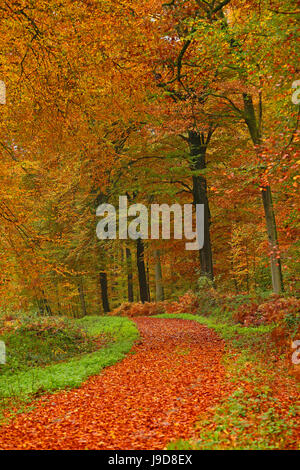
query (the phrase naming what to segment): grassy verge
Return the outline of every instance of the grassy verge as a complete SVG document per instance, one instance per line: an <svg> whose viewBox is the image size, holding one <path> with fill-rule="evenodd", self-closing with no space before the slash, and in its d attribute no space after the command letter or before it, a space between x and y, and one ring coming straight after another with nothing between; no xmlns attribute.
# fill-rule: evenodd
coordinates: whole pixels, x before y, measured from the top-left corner
<svg viewBox="0 0 300 470"><path fill-rule="evenodd" d="M297 448L296 436L297 432L297 387L293 379L289 377L285 366L276 353L276 349L270 341L270 333L275 325L252 327L244 327L240 325L234 325L230 319L224 320L216 310L216 314L209 317L187 314L159 315L160 318L179 318L196 321L213 329L226 341L226 352L224 356L224 363L227 373L227 379L232 385L232 394L221 401L216 408L209 410L205 419L199 419L195 431L195 437L188 441L181 440L169 444L168 449L215 449L247 449L251 450L262 449L280 449Z"/></svg>
<svg viewBox="0 0 300 470"><path fill-rule="evenodd" d="M2 380L19 372L29 370L35 367L44 366L58 362L64 361L78 355L95 351L98 345L92 336L88 335L84 329L78 327L77 323L72 320L60 317L41 317L35 314L23 314L14 318L12 316L8 322L5 318L0 320L0 339L6 344L6 363L0 365L0 376ZM107 341L110 339L103 336L103 341Z"/></svg>
<svg viewBox="0 0 300 470"><path fill-rule="evenodd" d="M87 335L91 337L100 336L109 338L110 342L100 349L90 353L82 354L66 361L53 364L42 367L31 367L13 374L2 374L0 377L0 398L2 402L2 408L5 408L7 404L12 398L17 402L27 402L45 392L51 392L62 389L77 387L89 376L99 373L103 368L111 365L123 359L125 354L129 352L138 336L138 331L134 323L130 320L125 318L111 317L86 317L75 321L78 327L85 330Z"/></svg>

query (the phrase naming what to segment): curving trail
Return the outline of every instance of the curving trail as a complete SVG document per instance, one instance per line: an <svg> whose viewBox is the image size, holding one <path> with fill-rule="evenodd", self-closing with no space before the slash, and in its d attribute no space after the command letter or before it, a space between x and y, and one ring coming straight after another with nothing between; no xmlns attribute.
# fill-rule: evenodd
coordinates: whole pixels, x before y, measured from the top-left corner
<svg viewBox="0 0 300 470"><path fill-rule="evenodd" d="M141 317L134 319L142 335L142 342L134 348L134 354L129 354L123 361L105 369L101 374L88 379L80 388L43 396L36 404L36 408L31 412L22 414L9 424L0 428L0 449L164 449L170 441L191 436L197 418L218 401L228 390L221 361L224 344L214 331L196 322L178 319L161 319Z"/></svg>

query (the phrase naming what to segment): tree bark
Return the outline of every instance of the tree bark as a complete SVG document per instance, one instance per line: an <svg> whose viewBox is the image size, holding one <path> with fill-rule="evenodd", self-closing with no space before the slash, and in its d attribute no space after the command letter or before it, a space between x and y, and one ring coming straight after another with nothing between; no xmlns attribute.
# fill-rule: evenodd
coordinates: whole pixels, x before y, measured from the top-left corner
<svg viewBox="0 0 300 470"><path fill-rule="evenodd" d="M78 289L80 301L81 308L82 314L82 316L86 316L87 314L85 299L84 292L83 283L82 278L79 278L78 285Z"/></svg>
<svg viewBox="0 0 300 470"><path fill-rule="evenodd" d="M278 241L276 221L275 216L272 198L272 194L270 184L266 186L262 186L261 191L265 217L268 238L270 251L270 266L271 270L273 293L278 294L284 291L282 272ZM246 93L243 94L244 108L244 118L248 128L252 141L256 148L257 154L261 161L260 153L261 143L261 123L262 109L260 104L259 121L257 119L253 103L252 96Z"/></svg>
<svg viewBox="0 0 300 470"><path fill-rule="evenodd" d="M101 271L99 275L99 279L101 290L101 295L103 311L106 313L107 313L111 310L110 309L108 298L108 290L107 273L103 271Z"/></svg>
<svg viewBox="0 0 300 470"><path fill-rule="evenodd" d="M131 252L129 248L126 248L126 253L127 271L127 275L128 295L128 300L129 302L133 302L134 300L133 283L133 279L132 262Z"/></svg>
<svg viewBox="0 0 300 470"><path fill-rule="evenodd" d="M41 306L43 313L50 316L51 314L52 316L52 311L50 306L45 295L45 293L43 289L41 291L42 294L41 303L42 301Z"/></svg>
<svg viewBox="0 0 300 470"><path fill-rule="evenodd" d="M139 238L136 240L137 244L137 263L138 273L139 285L140 299L143 303L149 301L149 294L147 282L145 266L144 257L144 245L143 241Z"/></svg>
<svg viewBox="0 0 300 470"><path fill-rule="evenodd" d="M212 251L210 233L211 218L207 193L207 183L206 178L202 175L192 175L193 188L192 186L193 194L193 199L194 205L199 204L204 204L204 246L199 252L201 271L201 275L205 276L212 280L213 280L213 268ZM203 134L195 131L189 131L189 138L188 136L191 158L192 156L191 169L195 171L207 168L206 167L206 154L208 139L206 142Z"/></svg>
<svg viewBox="0 0 300 470"><path fill-rule="evenodd" d="M265 215L267 230L270 252L270 262L272 281L273 293L279 294L284 290L283 283L282 273L277 234L277 230L274 211L273 206L271 189L269 185L268 187L262 188L262 197Z"/></svg>
<svg viewBox="0 0 300 470"><path fill-rule="evenodd" d="M146 274L147 284L148 294L148 298L149 302L151 302L151 298L150 285L150 278L149 265L147 262L146 269Z"/></svg>
<svg viewBox="0 0 300 470"><path fill-rule="evenodd" d="M162 273L160 257L160 253L159 249L154 251L155 265L155 275L156 295L156 302L163 301L164 299L164 290L162 282Z"/></svg>

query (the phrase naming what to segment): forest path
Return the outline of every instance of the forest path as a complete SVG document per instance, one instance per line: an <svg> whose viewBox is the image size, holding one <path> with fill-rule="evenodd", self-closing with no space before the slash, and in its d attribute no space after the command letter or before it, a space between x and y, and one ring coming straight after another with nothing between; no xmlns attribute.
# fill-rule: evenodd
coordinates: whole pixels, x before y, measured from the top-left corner
<svg viewBox="0 0 300 470"><path fill-rule="evenodd" d="M170 441L192 436L195 422L207 409L215 404L228 390L228 385L224 379L225 370L221 363L224 344L214 331L193 321L177 319L166 319L142 317L134 319L141 333L141 340L133 349L134 354L128 354L123 361L105 369L98 375L90 377L80 388L43 396L37 403L33 411L19 415L16 419L0 429L0 449L164 449Z"/></svg>

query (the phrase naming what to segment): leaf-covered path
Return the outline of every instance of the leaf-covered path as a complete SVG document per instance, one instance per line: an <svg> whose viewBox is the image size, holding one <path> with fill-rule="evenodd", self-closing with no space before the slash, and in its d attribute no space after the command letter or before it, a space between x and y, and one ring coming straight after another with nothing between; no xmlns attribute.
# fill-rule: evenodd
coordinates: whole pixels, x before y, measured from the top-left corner
<svg viewBox="0 0 300 470"><path fill-rule="evenodd" d="M214 331L195 322L177 319L141 318L135 320L141 333L141 341L134 349L134 354L130 354L121 362L104 370L101 374L90 378L80 388L44 396L38 401L34 410L20 415L11 423L0 428L0 449L163 449L170 441L191 436L197 418L218 401L224 393L228 392L221 360L224 344Z"/></svg>

